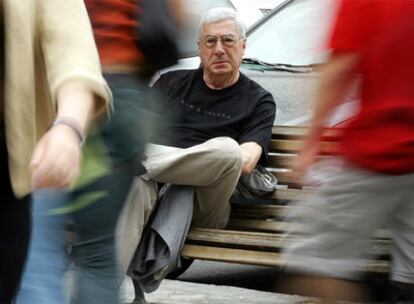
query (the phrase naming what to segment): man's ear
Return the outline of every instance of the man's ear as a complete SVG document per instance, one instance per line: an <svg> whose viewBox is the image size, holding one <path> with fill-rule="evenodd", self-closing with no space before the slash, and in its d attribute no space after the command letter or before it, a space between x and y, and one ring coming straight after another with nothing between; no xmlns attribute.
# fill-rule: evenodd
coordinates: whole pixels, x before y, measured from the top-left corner
<svg viewBox="0 0 414 304"><path fill-rule="evenodd" d="M244 56L246 48L247 40L245 37L242 41L242 47L243 53L242 51L243 55Z"/></svg>

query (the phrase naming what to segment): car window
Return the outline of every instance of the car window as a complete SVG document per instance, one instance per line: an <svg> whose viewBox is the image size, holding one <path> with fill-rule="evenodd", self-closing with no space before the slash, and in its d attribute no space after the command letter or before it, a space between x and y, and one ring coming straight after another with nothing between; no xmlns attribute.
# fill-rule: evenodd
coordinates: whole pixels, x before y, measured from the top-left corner
<svg viewBox="0 0 414 304"><path fill-rule="evenodd" d="M245 57L257 59L269 63L277 63L299 65L306 65L320 63L326 59L327 52L325 46L326 41L330 33L331 25L337 9L337 0L297 0L273 14L258 26L253 28L248 36L247 48L245 53Z"/></svg>

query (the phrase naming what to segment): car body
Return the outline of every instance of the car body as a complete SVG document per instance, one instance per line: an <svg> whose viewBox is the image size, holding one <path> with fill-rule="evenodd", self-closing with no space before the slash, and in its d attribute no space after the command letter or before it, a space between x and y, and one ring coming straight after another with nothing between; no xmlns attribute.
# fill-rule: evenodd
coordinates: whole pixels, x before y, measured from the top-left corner
<svg viewBox="0 0 414 304"><path fill-rule="evenodd" d="M248 38L244 61L241 68L244 73L270 91L274 97L277 105L277 110L275 123L291 125L308 124L320 75L320 70L329 55L326 46L327 41L330 35L334 18L339 7L337 0L286 0L261 20L248 30ZM332 127L349 118L356 109L357 101L355 90L351 90L346 99L345 103L339 106L327 123Z"/></svg>
<svg viewBox="0 0 414 304"><path fill-rule="evenodd" d="M264 14L266 14L272 11L272 9L273 9L284 2L286 0L254 0L254 5Z"/></svg>

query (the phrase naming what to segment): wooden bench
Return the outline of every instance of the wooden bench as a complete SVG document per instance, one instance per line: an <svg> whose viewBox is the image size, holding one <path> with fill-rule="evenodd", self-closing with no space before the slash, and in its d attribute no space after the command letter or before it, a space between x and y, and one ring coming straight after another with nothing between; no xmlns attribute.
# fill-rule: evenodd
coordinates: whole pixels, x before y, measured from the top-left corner
<svg viewBox="0 0 414 304"><path fill-rule="evenodd" d="M281 267L280 251L292 238L287 238L285 233L292 223L288 222L283 216L283 212L292 207L288 204L292 201L306 198L312 193L313 189L304 189L297 185L288 174L307 131L306 127L274 126L272 136L269 153L270 167L278 179L280 186L272 195L263 199L232 205L232 213L227 229L192 229L189 233L182 254L183 259L196 259L277 267ZM378 259L367 260L365 264L361 266L361 272L368 274L386 274L389 270L389 258L390 240L387 231L379 231L372 237L372 252L378 255ZM340 130L336 129L327 129L321 142L321 157L334 153L337 149L337 142L335 141Z"/></svg>

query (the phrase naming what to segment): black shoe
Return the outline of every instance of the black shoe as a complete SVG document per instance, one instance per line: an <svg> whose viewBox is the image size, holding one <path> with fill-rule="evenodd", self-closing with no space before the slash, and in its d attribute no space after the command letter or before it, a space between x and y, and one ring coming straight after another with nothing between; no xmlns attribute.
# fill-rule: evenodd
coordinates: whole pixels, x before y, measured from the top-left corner
<svg viewBox="0 0 414 304"><path fill-rule="evenodd" d="M386 302L388 304L405 304L414 303L414 299L412 295L411 287L409 288L405 288L401 286L397 285L392 285Z"/></svg>
<svg viewBox="0 0 414 304"><path fill-rule="evenodd" d="M137 281L133 280L132 281L134 286L135 296L134 301L130 304L149 304L145 299L145 295L140 285Z"/></svg>
<svg viewBox="0 0 414 304"><path fill-rule="evenodd" d="M142 299L139 299L135 298L133 302L129 303L132 304L151 304L144 299L146 298Z"/></svg>

